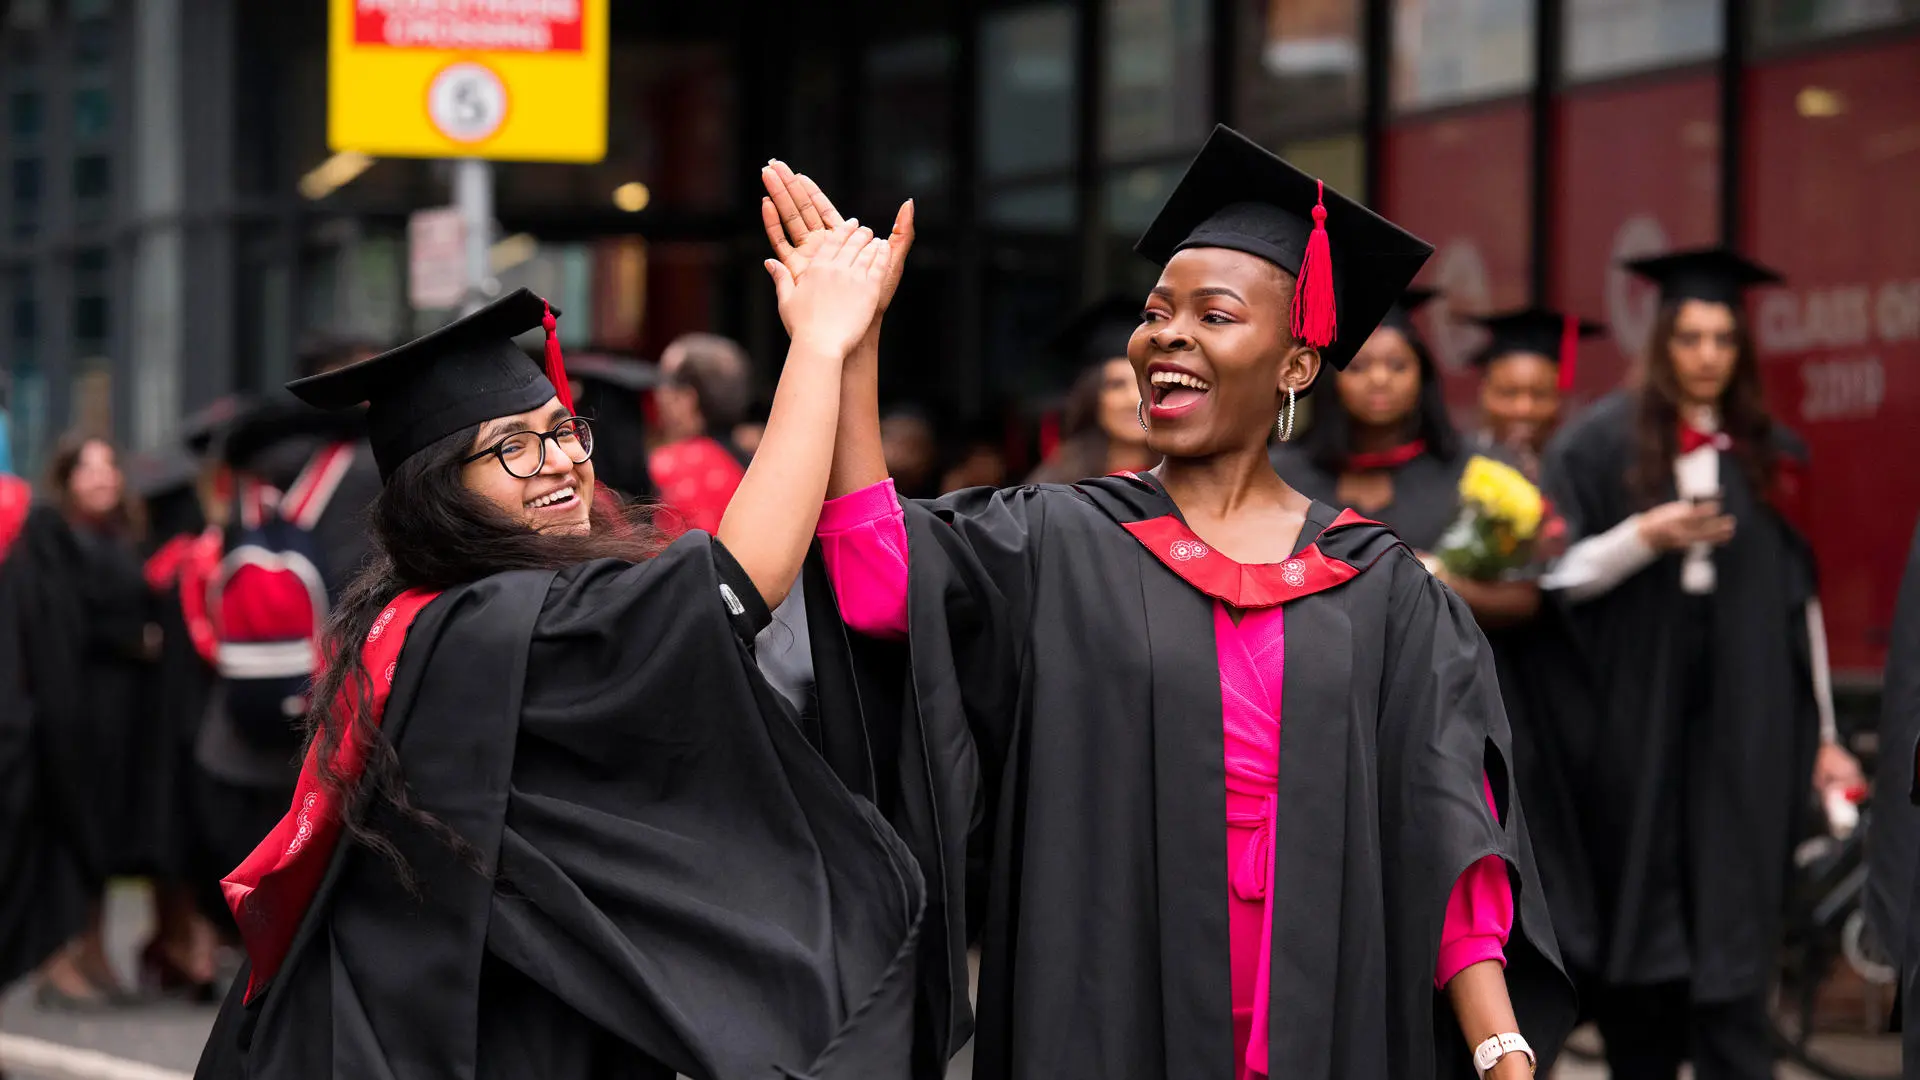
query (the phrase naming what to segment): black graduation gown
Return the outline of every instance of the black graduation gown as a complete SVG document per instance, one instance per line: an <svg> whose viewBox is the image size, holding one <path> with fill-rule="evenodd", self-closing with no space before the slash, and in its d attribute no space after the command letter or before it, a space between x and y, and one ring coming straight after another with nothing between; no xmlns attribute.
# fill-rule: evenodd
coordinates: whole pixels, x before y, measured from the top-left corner
<svg viewBox="0 0 1920 1080"><path fill-rule="evenodd" d="M145 655L153 602L133 547L112 536L81 534L52 505L34 507L7 558L6 570L19 576L3 618L16 620L17 654L0 655L0 678L12 681L32 702L34 734L57 829L65 836L90 889L102 889L111 873L151 870L155 853L134 792L134 770L147 768L157 750L150 720L152 665Z"/></svg>
<svg viewBox="0 0 1920 1080"><path fill-rule="evenodd" d="M1803 607L1813 592L1813 565L1805 541L1727 458L1720 471L1724 507L1739 523L1733 541L1713 552L1718 588L1702 603L1710 621L1710 714L1685 715L1679 635L1688 624L1688 597L1680 589L1681 556L1670 553L1600 597L1571 605L1571 620L1600 683L1601 713L1587 770L1591 844L1602 929L1600 975L1608 984L1625 985L1667 978L1650 964L1671 964L1664 941L1685 941L1693 997L1704 1002L1732 1000L1765 992L1773 973L1792 853L1808 798L1817 725ZM1575 540L1604 532L1640 509L1625 480L1636 454L1636 399L1624 390L1603 399L1554 438L1543 466L1543 481ZM1781 452L1799 456L1798 442L1778 427ZM1677 808L1685 822L1673 821L1661 807ZM1662 887L1648 882L1677 876L1683 880Z"/></svg>
<svg viewBox="0 0 1920 1080"><path fill-rule="evenodd" d="M1514 735L1517 779L1560 950L1570 969L1590 971L1596 962L1599 935L1581 805L1573 792L1581 782L1595 719L1596 689L1563 612L1545 597L1539 614L1523 623L1484 630L1496 663L1506 715ZM1413 549L1431 552L1460 513L1459 481L1475 452L1467 451L1445 460L1425 452L1395 470L1393 502L1365 515L1385 523ZM1304 495L1338 506L1337 477L1320 468L1298 447L1277 443L1270 458L1284 480ZM1535 1047L1546 1060L1558 1047ZM1499 452L1480 451L1481 455L1500 460Z"/></svg>
<svg viewBox="0 0 1920 1080"><path fill-rule="evenodd" d="M1868 875L1864 906L1873 928L1892 956L1899 958L1902 975L1904 1054L1909 1076L1920 1075L1920 935L1912 930L1920 921L1920 894L1914 886L1920 875L1920 779L1915 776L1916 741L1920 739L1920 527L1916 531L1900 586L1886 659L1882 710L1878 732L1881 750L1876 766L1871 824L1866 836Z"/></svg>
<svg viewBox="0 0 1920 1080"><path fill-rule="evenodd" d="M342 842L279 973L252 1004L227 1000L201 1062L198 1077L671 1078L907 1076L917 926L924 906L923 885L908 853L870 804L851 796L810 746L781 698L758 676L746 644L768 616L738 564L703 533L689 533L647 564L591 563L554 573L504 573L442 595L411 626L385 716L415 806L435 816L472 848L465 856L421 825L378 810L373 822L395 842L419 880L411 894L377 854Z"/></svg>
<svg viewBox="0 0 1920 1080"><path fill-rule="evenodd" d="M922 961L933 1042L953 1051L968 1035L961 874L970 822L983 814L991 837L974 1068L977 1080L1143 1080L1166 1077L1227 1080L1233 1076L1222 711L1210 598L1172 572L1122 525L1174 514L1172 503L1148 481L1112 477L1075 486L964 491L927 504L905 500L910 551L910 677L889 684L886 669L869 667L868 711L885 806L926 869L935 911ZM1347 583L1288 602L1272 957L1271 1075L1302 1078L1472 1076L1468 1052L1443 997L1432 986L1446 901L1461 872L1490 852L1508 859L1518 908L1508 972L1525 1031L1556 1046L1572 1018L1571 991L1560 969L1520 810L1508 786L1510 742L1489 657L1470 615L1380 526L1326 530L1335 512L1317 504L1301 538L1359 570ZM1491 777L1505 828L1495 826L1482 796L1482 771ZM897 728L878 724L889 689L902 707Z"/></svg>
<svg viewBox="0 0 1920 1080"><path fill-rule="evenodd" d="M62 824L56 778L48 772L47 739L41 713L25 682L33 623L21 616L29 612L30 572L17 547L0 558L0 987L33 970L84 926L92 894L86 884L79 859Z"/></svg>

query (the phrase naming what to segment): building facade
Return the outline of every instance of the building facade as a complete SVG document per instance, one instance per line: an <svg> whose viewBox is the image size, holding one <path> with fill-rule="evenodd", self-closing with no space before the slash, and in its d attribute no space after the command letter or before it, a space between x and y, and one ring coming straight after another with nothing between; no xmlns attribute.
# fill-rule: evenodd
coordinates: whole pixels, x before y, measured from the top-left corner
<svg viewBox="0 0 1920 1080"><path fill-rule="evenodd" d="M1024 416L1065 382L1039 345L1085 298L1144 290L1153 272L1129 249L1214 121L1227 121L1429 238L1439 250L1425 277L1447 291L1429 328L1463 420L1470 420L1472 335L1448 317L1539 299L1607 322L1610 338L1585 351L1577 392L1588 400L1621 382L1646 337L1654 300L1616 268L1622 257L1727 239L1790 274L1789 285L1758 297L1754 314L1773 408L1812 443L1818 534L1837 665L1869 679L1881 663L1892 593L1920 498L1920 470L1881 467L1912 455L1920 422L1920 0L1047 0L1043 2L820 0L804 11L754 0L663 5L614 0L608 158L595 166L497 165L498 277L560 298L566 339L652 354L679 331L712 328L738 336L770 367L781 341L760 261L756 166L775 153L814 174L846 209L876 223L912 195L922 236L890 323L885 393L989 425ZM56 432L78 423L144 446L168 440L180 414L222 392L277 384L303 340L328 332L397 340L446 316L407 307L407 214L450 201L445 165L420 161L332 162L325 141L325 6L315 0L0 0L0 297L0 359L17 460L30 465Z"/></svg>

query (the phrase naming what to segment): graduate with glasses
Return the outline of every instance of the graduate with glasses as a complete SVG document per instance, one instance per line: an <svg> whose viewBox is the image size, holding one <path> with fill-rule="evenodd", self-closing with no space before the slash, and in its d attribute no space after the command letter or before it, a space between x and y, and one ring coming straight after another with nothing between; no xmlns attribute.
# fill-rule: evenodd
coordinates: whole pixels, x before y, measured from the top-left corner
<svg viewBox="0 0 1920 1080"><path fill-rule="evenodd" d="M311 405L342 410L363 402L384 489L371 514L376 558L336 608L312 697L312 737L293 802L282 822L222 884L249 951L249 964L221 1012L199 1068L200 1078L390 1076L605 1078L892 1077L907 1076L915 937L925 903L920 874L898 836L836 777L755 667L749 646L797 575L825 492L842 361L867 327L892 260L887 242L847 225L801 282L775 270L780 312L793 336L764 444L716 535L692 530L663 548L643 520L595 498L594 427L574 413L555 335L557 314L525 289L390 353L289 387ZM545 370L512 342L545 325Z"/></svg>

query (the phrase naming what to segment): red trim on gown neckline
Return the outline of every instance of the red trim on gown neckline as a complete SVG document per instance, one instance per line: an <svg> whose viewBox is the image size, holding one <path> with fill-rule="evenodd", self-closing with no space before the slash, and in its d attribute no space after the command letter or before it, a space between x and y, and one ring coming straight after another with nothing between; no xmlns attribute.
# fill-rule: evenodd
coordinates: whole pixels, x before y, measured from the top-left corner
<svg viewBox="0 0 1920 1080"><path fill-rule="evenodd" d="M1374 471L1395 468L1409 463L1426 452L1427 444L1424 439L1415 439L1383 451L1355 453L1348 456L1344 471L1351 472Z"/></svg>
<svg viewBox="0 0 1920 1080"><path fill-rule="evenodd" d="M1235 608L1252 609L1275 606L1340 585L1358 575L1362 569L1321 552L1317 539L1341 527L1378 524L1347 508L1301 552L1279 563L1242 564L1215 550L1174 515L1123 524L1124 528L1175 574L1200 591Z"/></svg>

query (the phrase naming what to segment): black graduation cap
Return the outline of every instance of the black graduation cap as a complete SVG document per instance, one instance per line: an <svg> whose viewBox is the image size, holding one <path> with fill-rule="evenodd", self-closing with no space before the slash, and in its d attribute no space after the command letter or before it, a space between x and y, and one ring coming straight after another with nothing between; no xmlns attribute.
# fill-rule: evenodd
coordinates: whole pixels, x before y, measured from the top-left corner
<svg viewBox="0 0 1920 1080"><path fill-rule="evenodd" d="M1433 247L1283 161L1233 129L1218 125L1156 218L1136 245L1136 251L1163 266L1179 251L1194 247L1222 247L1262 257L1297 276L1292 315L1294 337L1319 348L1323 359L1337 368L1344 368L1429 257Z"/></svg>
<svg viewBox="0 0 1920 1080"><path fill-rule="evenodd" d="M1078 369L1125 356L1131 336L1141 323L1143 305L1140 298L1113 294L1094 302L1081 310L1048 341L1049 350Z"/></svg>
<svg viewBox="0 0 1920 1080"><path fill-rule="evenodd" d="M1482 367L1501 357L1517 353L1535 353L1557 363L1560 389L1571 389L1577 364L1578 340L1600 335L1605 330L1601 324L1547 308L1535 306L1471 318L1492 334L1489 344L1473 357L1474 365Z"/></svg>
<svg viewBox="0 0 1920 1080"><path fill-rule="evenodd" d="M239 395L224 395L187 415L182 424L181 435L185 448L196 455L205 455L216 439L223 437L226 431L247 406L247 399Z"/></svg>
<svg viewBox="0 0 1920 1080"><path fill-rule="evenodd" d="M1689 250L1629 261L1624 264L1627 269L1658 284L1663 304L1693 299L1739 307L1744 289L1749 287L1780 282L1781 275L1724 247Z"/></svg>
<svg viewBox="0 0 1920 1080"><path fill-rule="evenodd" d="M523 287L462 318L392 350L339 370L290 382L286 388L309 405L339 411L367 402L369 438L382 478L387 480L402 461L438 440L477 423L529 410L557 397L571 413L573 407L557 340L555 318L560 313ZM546 332L546 371L515 344L513 338L543 326Z"/></svg>
<svg viewBox="0 0 1920 1080"><path fill-rule="evenodd" d="M1413 315L1441 294L1439 289L1421 286L1408 286L1380 321L1381 326L1396 329L1404 334L1413 335L1417 333L1412 322Z"/></svg>

